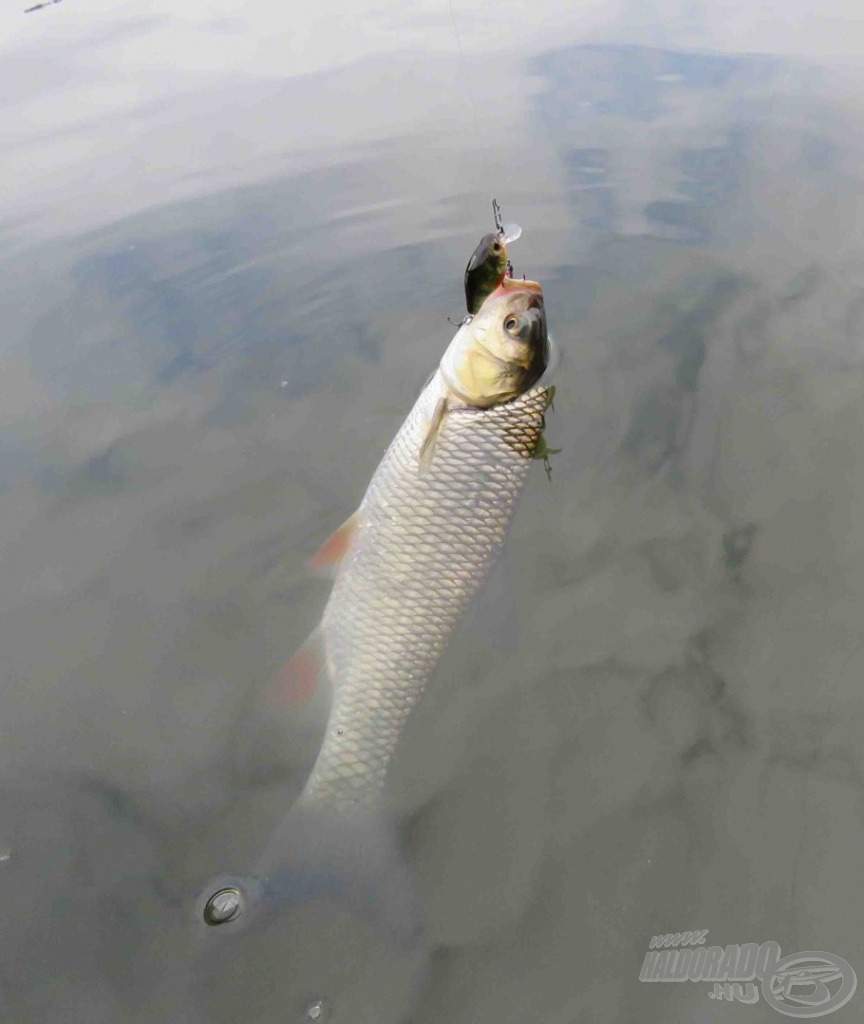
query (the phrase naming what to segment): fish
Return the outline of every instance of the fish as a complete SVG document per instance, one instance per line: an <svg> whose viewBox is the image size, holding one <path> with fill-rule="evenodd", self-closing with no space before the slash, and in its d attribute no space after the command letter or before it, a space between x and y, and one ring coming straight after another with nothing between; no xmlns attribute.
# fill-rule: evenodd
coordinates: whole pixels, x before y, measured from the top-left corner
<svg viewBox="0 0 864 1024"><path fill-rule="evenodd" d="M405 866L395 853L385 854L386 775L407 719L418 702L451 636L503 549L516 504L541 441L552 388L542 380L550 357L542 286L536 282L504 278L458 330L375 471L357 510L310 560L311 568L336 574L320 624L279 676L287 691L306 694L329 682L332 702L322 745L304 787L254 874L220 884L220 903L204 902L202 916L209 925L238 921L241 902L277 911L313 892L352 898L358 906L389 904L380 914L403 939L418 928Z"/></svg>
<svg viewBox="0 0 864 1024"><path fill-rule="evenodd" d="M505 238L501 230L484 236L475 249L466 267L464 278L465 299L468 313L472 315L477 313L488 296L499 287L507 272L508 264L508 252Z"/></svg>
<svg viewBox="0 0 864 1024"><path fill-rule="evenodd" d="M399 737L453 631L501 551L512 515L544 426L549 389L535 386L548 361L548 344L541 285L531 282L514 282L489 296L474 319L460 328L377 469L358 509L312 560L319 568L327 560L340 566L320 626L302 650L299 671L323 674L333 686L333 701L322 747L300 799L337 810L378 802Z"/></svg>

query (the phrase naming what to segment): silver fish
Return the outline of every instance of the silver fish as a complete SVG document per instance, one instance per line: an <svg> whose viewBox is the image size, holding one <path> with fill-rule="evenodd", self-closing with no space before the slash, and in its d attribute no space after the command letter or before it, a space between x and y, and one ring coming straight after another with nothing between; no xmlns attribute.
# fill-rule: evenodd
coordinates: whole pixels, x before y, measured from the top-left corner
<svg viewBox="0 0 864 1024"><path fill-rule="evenodd" d="M387 768L408 715L417 702L453 630L501 551L516 503L543 430L550 390L537 384L549 357L541 288L536 283L508 281L486 300L477 316L460 329L381 462L356 513L323 550L342 561L320 626L303 652L317 658L334 691L324 742L300 800L339 810L377 802L384 785Z"/></svg>
<svg viewBox="0 0 864 1024"><path fill-rule="evenodd" d="M312 568L337 568L337 576L320 625L279 676L282 691L305 694L326 678L333 694L325 737L304 790L268 844L254 874L215 879L198 904L198 917L210 925L242 920L239 930L278 914L299 901L326 895L352 904L405 943L415 942L422 928L413 883L388 824L382 798L388 768L408 716L419 699L455 627L501 551L532 458L540 449L551 390L541 382L549 358L542 290L538 283L505 279L485 301L475 317L460 328L376 470L358 510L311 559Z"/></svg>

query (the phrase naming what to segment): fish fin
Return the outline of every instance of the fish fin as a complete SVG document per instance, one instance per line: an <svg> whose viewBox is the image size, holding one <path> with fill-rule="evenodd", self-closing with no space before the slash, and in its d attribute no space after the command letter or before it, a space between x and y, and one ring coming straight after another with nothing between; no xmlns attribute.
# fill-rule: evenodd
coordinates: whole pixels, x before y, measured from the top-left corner
<svg viewBox="0 0 864 1024"><path fill-rule="evenodd" d="M419 471L421 475L427 471L431 465L435 447L448 407L446 395L438 400L433 413L425 436L420 448L419 457Z"/></svg>
<svg viewBox="0 0 864 1024"><path fill-rule="evenodd" d="M268 689L272 701L284 705L304 705L318 689L320 685L328 679L322 634L320 629L316 629L276 674Z"/></svg>
<svg viewBox="0 0 864 1024"><path fill-rule="evenodd" d="M321 631L319 627L280 669L266 682L251 691L248 703L239 716L233 731L230 760L233 775L245 783L294 775L308 769L308 759L312 757L328 712L331 695L330 677L327 667Z"/></svg>
<svg viewBox="0 0 864 1024"><path fill-rule="evenodd" d="M356 510L318 549L307 562L307 567L312 571L318 573L333 573L338 567L350 554L353 549L359 525L359 510Z"/></svg>
<svg viewBox="0 0 864 1024"><path fill-rule="evenodd" d="M271 836L251 875L219 875L206 885L196 904L197 926L218 938L268 927L275 921L315 902L341 906L345 911L369 922L387 940L404 949L420 949L425 936L425 922L414 879L393 821L379 811L357 809L334 811L298 802L290 809ZM228 920L215 921L206 913L210 896L229 887L237 890L240 911Z"/></svg>

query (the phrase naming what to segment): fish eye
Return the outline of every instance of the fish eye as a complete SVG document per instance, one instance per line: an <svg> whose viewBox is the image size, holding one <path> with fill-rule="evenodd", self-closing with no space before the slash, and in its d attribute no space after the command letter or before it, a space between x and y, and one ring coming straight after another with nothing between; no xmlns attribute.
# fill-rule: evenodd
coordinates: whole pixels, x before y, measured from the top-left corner
<svg viewBox="0 0 864 1024"><path fill-rule="evenodd" d="M501 246L500 242L495 242L493 243L492 248L494 252L498 252L501 250Z"/></svg>
<svg viewBox="0 0 864 1024"><path fill-rule="evenodd" d="M520 323L520 319L516 316L512 314L506 318L503 325L505 330L510 334L518 334L518 330Z"/></svg>

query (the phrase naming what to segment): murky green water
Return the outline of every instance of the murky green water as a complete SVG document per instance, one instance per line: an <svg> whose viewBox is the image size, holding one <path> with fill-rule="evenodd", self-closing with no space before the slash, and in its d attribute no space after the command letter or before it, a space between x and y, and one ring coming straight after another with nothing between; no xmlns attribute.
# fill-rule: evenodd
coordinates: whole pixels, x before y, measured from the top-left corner
<svg viewBox="0 0 864 1024"><path fill-rule="evenodd" d="M581 37L576 12L504 10L498 22L456 5L466 60L457 62L449 10L361 12L273 37L309 60L280 77L276 43L226 8L209 21L143 10L131 21L74 11L70 0L12 32L9 111L14 121L0 225L0 678L0 1015L5 1022L415 1022L419 1024L771 1021L776 1008L709 999L713 983L647 984L639 978L652 935L708 928L708 945L778 942L784 952L828 950L864 973L861 912L864 541L864 410L861 29L853 14L795 15L814 48L789 46L788 26L730 16L728 38L712 6L609 14L620 30ZM550 484L538 463L518 512L507 554L410 723L392 775L392 797L428 919L423 950L401 947L337 904L313 900L262 929L221 940L196 929L192 902L210 875L249 867L300 789L316 753L327 709L323 696L270 723L248 716L257 694L319 620L328 586L306 574L304 560L351 511L461 315L463 264L491 221L491 194L525 231L512 250L517 270L543 282L550 325L562 354L548 439L557 448ZM828 1018L842 1024L861 1019L858 994ZM172 39L188 64L165 52L163 74L152 52ZM192 30L209 33L197 59Z"/></svg>

